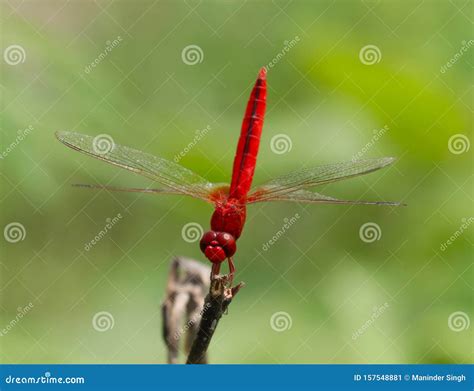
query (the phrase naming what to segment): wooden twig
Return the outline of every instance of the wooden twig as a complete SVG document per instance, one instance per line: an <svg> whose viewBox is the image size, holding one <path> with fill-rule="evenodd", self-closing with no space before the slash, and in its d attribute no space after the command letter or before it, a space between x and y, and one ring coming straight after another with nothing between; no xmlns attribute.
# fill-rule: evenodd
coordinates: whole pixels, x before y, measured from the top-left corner
<svg viewBox="0 0 474 391"><path fill-rule="evenodd" d="M212 278L210 284L209 292L205 299L198 331L193 343L186 363L189 364L202 364L207 363L207 350L218 324L219 320L226 311L235 296L244 284L240 283L234 287L228 288L228 276L223 276L219 275Z"/></svg>
<svg viewBox="0 0 474 391"><path fill-rule="evenodd" d="M209 282L210 268L196 261L182 257L175 257L172 262L168 278L166 293L166 297L162 305L163 327L163 338L168 350L168 363L178 363L178 356L180 344L183 336L185 336L185 353L188 354L190 350L192 342L196 336L206 293L209 288ZM206 355L201 358L206 362Z"/></svg>
<svg viewBox="0 0 474 391"><path fill-rule="evenodd" d="M178 354L181 341L185 335L185 353L188 354L187 364L207 364L207 350L219 321L244 283L240 283L233 287L229 287L229 276L217 275L210 280L211 268L197 261L181 257L176 257L172 261L168 278L166 293L166 297L162 305L163 327L163 338L168 350L168 363L178 363Z"/></svg>

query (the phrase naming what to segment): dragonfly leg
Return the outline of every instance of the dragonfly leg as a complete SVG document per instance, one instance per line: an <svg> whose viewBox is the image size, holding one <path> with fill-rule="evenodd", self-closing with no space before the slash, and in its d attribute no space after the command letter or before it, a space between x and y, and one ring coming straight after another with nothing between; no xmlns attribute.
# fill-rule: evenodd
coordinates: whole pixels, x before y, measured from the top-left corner
<svg viewBox="0 0 474 391"><path fill-rule="evenodd" d="M213 263L212 265L211 274L211 278L219 274L220 270L220 263Z"/></svg>
<svg viewBox="0 0 474 391"><path fill-rule="evenodd" d="M233 258L231 257L228 258L229 272L229 281L230 285L232 285L233 279L235 272L235 266L233 262Z"/></svg>

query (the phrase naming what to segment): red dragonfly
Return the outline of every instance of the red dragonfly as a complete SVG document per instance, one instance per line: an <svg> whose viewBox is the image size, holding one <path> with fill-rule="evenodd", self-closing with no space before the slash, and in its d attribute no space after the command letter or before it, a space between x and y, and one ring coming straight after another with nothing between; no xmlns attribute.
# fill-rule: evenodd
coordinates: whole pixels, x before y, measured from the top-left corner
<svg viewBox="0 0 474 391"><path fill-rule="evenodd" d="M163 186L159 189L149 189L123 188L95 185L80 185L87 187L113 190L162 194L174 194L191 196L213 204L215 209L210 221L211 231L205 232L200 241L200 249L212 264L212 275L218 275L222 261L228 259L230 282L235 272L233 257L236 251L236 241L240 237L245 223L247 204L268 201L287 201L324 204L362 204L399 206L398 202L340 200L308 190L316 186L365 174L378 170L392 163L395 159L390 157L360 160L301 169L276 178L256 188L251 190L265 113L267 89L266 76L266 69L262 67L250 96L243 121L234 161L231 184L218 184L212 183L188 169L171 161L124 146L113 144L107 152L98 151L93 137L73 132L57 132L56 137L66 146L112 164L131 171L153 180Z"/></svg>

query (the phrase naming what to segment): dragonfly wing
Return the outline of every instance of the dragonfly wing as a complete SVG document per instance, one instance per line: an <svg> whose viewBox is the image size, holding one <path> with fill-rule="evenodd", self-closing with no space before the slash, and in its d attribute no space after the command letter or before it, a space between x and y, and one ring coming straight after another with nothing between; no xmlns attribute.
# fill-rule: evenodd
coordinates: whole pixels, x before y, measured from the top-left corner
<svg viewBox="0 0 474 391"><path fill-rule="evenodd" d="M246 202L257 202L271 200L304 189L309 188L328 183L342 180L370 173L393 163L396 159L389 157L384 158L359 160L347 162L302 169L276 178L257 188L250 193Z"/></svg>
<svg viewBox="0 0 474 391"><path fill-rule="evenodd" d="M95 138L84 134L62 131L64 132L57 132L56 136L60 142L73 149L122 168L136 173L153 180L166 187L166 192L187 195L210 202L209 196L216 186L192 171L168 160L131 148L116 144L110 139L105 140L105 137L101 140L99 135Z"/></svg>
<svg viewBox="0 0 474 391"><path fill-rule="evenodd" d="M111 186L106 185L94 184L74 184L71 186L91 189L102 190L126 192L148 193L161 194L182 194L171 189L144 188L131 188Z"/></svg>
<svg viewBox="0 0 474 391"><path fill-rule="evenodd" d="M274 196L268 199L265 199L265 201L288 201L304 203L338 204L370 205L383 205L398 206L403 205L399 202L381 201L375 201L353 200L342 200L328 196L318 193L306 190L298 190L296 191L278 196ZM253 200L247 202L251 203L260 202L264 200Z"/></svg>

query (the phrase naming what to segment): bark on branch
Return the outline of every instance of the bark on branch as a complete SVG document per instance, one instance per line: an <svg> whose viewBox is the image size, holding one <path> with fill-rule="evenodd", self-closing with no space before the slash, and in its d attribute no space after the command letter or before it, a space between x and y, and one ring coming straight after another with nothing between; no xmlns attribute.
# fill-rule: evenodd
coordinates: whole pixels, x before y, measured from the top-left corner
<svg viewBox="0 0 474 391"><path fill-rule="evenodd" d="M210 280L211 271L209 267L196 261L181 257L173 258L168 278L166 297L162 305L163 325L163 337L168 350L168 363L178 363L178 355L181 338L185 335L185 352L188 356L186 364L207 364L207 350L216 329L219 321L237 293L244 284L240 283L233 287L229 287L229 277L224 275L215 276Z"/></svg>
<svg viewBox="0 0 474 391"><path fill-rule="evenodd" d="M177 257L172 260L167 283L166 296L162 306L163 330L163 338L167 347L168 353L168 357L167 361L171 364L178 363L178 356L181 340L185 338L185 354L188 354L197 332L206 293L209 288L209 282L210 268L196 261L182 257ZM204 362L207 357L203 357Z"/></svg>
<svg viewBox="0 0 474 391"><path fill-rule="evenodd" d="M207 350L218 324L219 320L226 311L228 307L237 293L244 284L240 283L232 288L228 288L228 276L217 275L211 279L210 288L203 307L201 320L197 334L192 346L186 364L201 364L206 363L206 358Z"/></svg>

